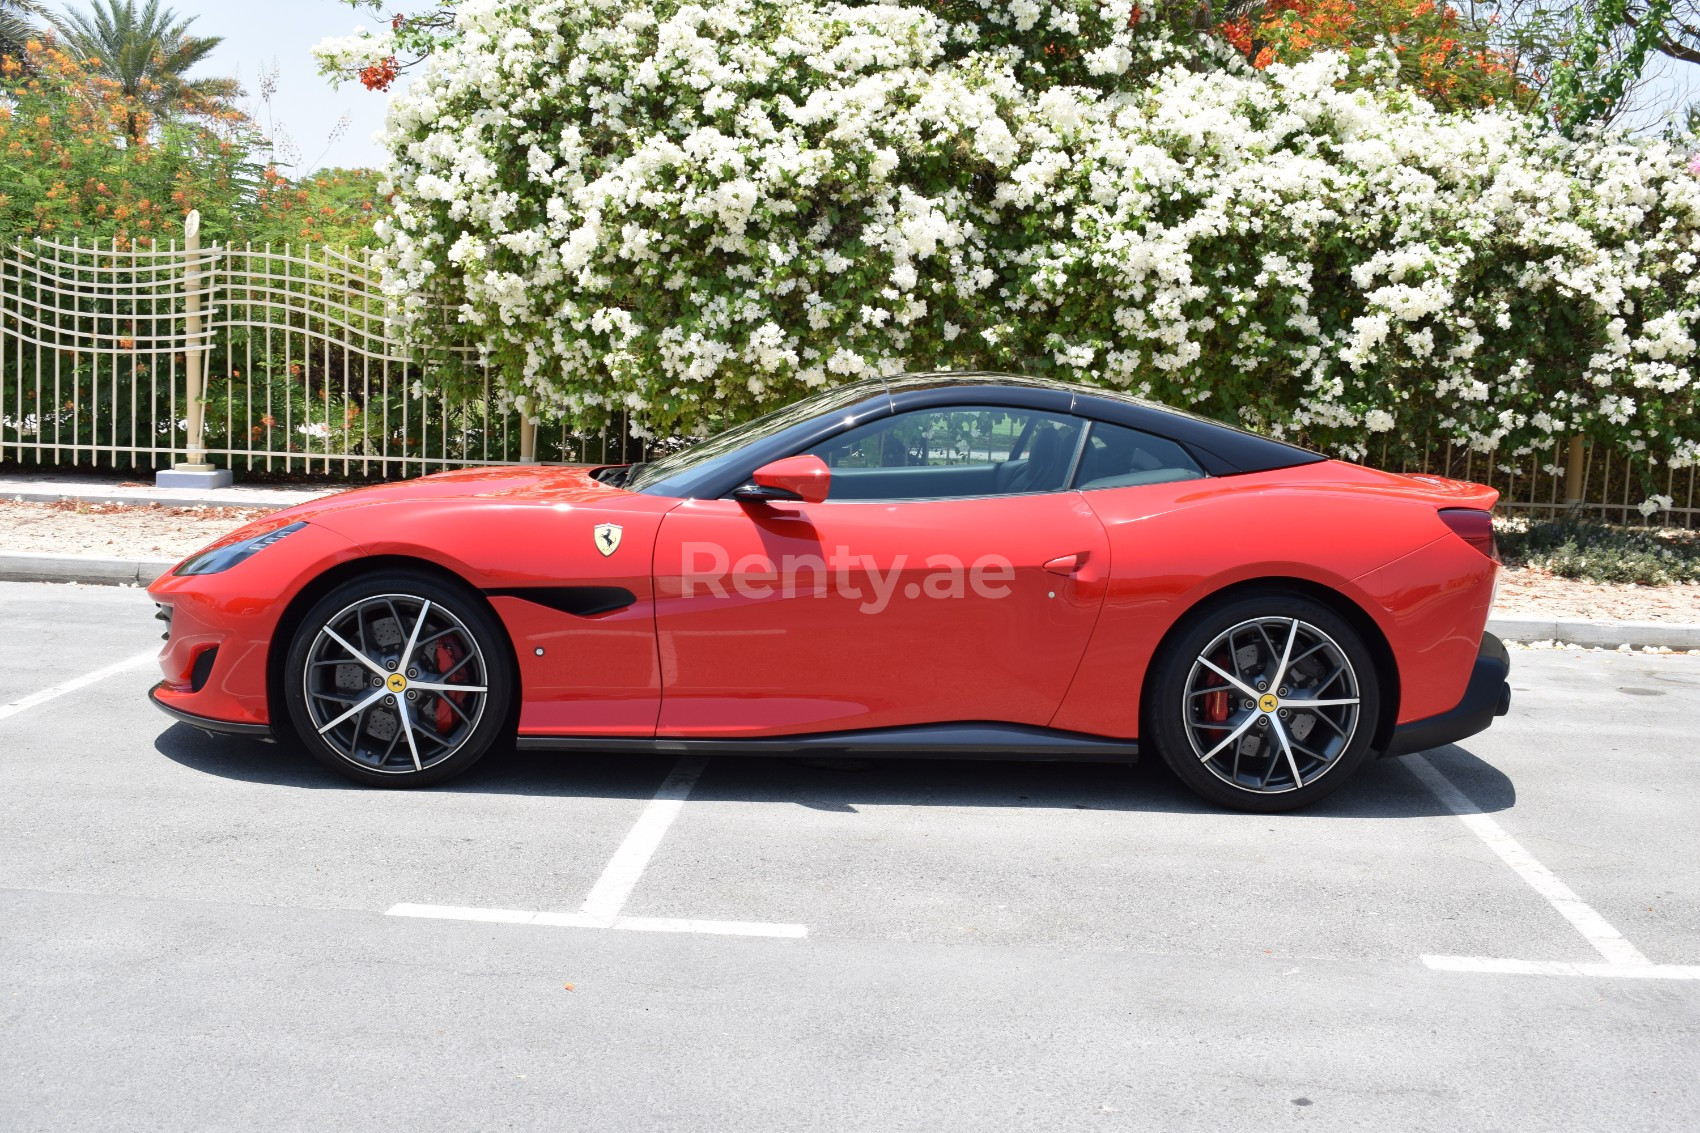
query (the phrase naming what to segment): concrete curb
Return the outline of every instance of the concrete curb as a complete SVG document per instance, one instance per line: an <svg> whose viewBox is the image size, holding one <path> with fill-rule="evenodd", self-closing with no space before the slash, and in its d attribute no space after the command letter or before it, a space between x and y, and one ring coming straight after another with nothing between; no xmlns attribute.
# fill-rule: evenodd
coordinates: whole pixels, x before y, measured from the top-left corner
<svg viewBox="0 0 1700 1133"><path fill-rule="evenodd" d="M88 556L27 552L0 552L0 581L21 581L115 585L147 585L172 567L176 560L162 560Z"/></svg>
<svg viewBox="0 0 1700 1133"><path fill-rule="evenodd" d="M1508 617L1489 619L1487 630L1506 640L1518 642L1554 641L1572 645L1615 649L1621 645L1663 647L1675 650L1700 649L1700 625L1679 623L1627 622Z"/></svg>
<svg viewBox="0 0 1700 1133"><path fill-rule="evenodd" d="M221 490L231 494L216 497L210 492L173 493L147 489L115 489L103 491L0 487L0 499L27 502L48 502L77 501L94 504L136 506L152 504L170 507L232 507L277 510L317 498L330 492L295 495L250 493L236 494L230 489Z"/></svg>

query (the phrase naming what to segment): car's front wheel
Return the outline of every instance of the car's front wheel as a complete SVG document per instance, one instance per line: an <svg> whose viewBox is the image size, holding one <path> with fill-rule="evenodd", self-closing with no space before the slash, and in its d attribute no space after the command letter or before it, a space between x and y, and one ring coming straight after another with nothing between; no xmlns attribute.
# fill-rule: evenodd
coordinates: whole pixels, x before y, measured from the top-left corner
<svg viewBox="0 0 1700 1133"><path fill-rule="evenodd" d="M473 592L422 573L386 572L359 576L334 588L307 611L292 641L284 672L284 691L294 731L314 756L340 774L373 786L413 786L439 782L461 773L482 757L507 727L514 686L512 661L501 624Z"/></svg>
<svg viewBox="0 0 1700 1133"><path fill-rule="evenodd" d="M1299 594L1273 590L1249 594L1200 612L1181 628L1156 662L1146 713L1146 732L1176 775L1199 795L1234 809L1267 813L1305 807L1342 786L1369 756L1381 706L1374 660L1357 629L1329 607Z"/></svg>

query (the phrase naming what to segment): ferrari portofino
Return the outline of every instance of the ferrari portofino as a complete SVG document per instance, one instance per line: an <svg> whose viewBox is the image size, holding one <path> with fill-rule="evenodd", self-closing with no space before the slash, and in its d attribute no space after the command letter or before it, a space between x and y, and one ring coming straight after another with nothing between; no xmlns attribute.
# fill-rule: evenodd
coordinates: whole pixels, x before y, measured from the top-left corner
<svg viewBox="0 0 1700 1133"><path fill-rule="evenodd" d="M400 787L440 782L465 770L507 736L526 748L896 755L1128 761L1153 750L1196 792L1225 806L1264 812L1303 806L1340 787L1369 757L1417 751L1478 733L1509 707L1508 654L1485 629L1498 565L1490 518L1496 491L1473 483L1374 471L1109 391L1001 375L924 374L838 386L651 463L604 467L508 466L450 472L340 493L251 523L183 561L149 588L167 628L155 703L201 729L287 740L360 783Z"/></svg>

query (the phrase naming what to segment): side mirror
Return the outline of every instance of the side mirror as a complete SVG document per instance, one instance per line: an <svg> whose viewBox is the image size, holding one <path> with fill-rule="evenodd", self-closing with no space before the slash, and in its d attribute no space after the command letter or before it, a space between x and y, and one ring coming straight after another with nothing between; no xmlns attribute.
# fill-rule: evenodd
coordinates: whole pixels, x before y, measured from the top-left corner
<svg viewBox="0 0 1700 1133"><path fill-rule="evenodd" d="M735 490L732 497L742 501L764 501L787 500L815 503L824 501L829 495L831 475L829 467L817 456L805 454L781 459L758 468L751 476L751 482Z"/></svg>

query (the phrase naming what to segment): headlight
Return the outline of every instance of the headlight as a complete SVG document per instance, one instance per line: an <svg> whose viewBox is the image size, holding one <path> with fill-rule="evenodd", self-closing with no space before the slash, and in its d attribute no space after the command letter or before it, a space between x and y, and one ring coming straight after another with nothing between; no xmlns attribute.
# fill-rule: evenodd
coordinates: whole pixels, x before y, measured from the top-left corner
<svg viewBox="0 0 1700 1133"><path fill-rule="evenodd" d="M263 534L197 554L183 562L173 573L178 576L211 574L226 571L266 548L306 526L305 521L297 521Z"/></svg>

